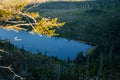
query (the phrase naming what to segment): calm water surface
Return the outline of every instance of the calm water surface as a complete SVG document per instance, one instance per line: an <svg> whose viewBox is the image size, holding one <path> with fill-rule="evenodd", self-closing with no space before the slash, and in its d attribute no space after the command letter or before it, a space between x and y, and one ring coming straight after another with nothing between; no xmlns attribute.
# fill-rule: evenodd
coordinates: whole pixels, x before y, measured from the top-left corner
<svg viewBox="0 0 120 80"><path fill-rule="evenodd" d="M64 39L65 38L57 38L53 37L49 38L50 37L42 36L42 37L36 34L32 35L27 32L23 31L19 32L20 33L13 31L9 31L2 29L0 29L0 38L3 39L9 39L11 43L18 47L18 48L22 48L24 45L24 49L28 51L30 51L34 53L37 52L38 49L40 52L46 53L47 56L53 56L57 57L61 59L68 59L66 58L70 57L70 59L74 59L79 52L83 52L85 56L85 53L88 49L92 47L91 45L81 43L76 41ZM20 39L18 40L16 40L15 37L18 38Z"/></svg>

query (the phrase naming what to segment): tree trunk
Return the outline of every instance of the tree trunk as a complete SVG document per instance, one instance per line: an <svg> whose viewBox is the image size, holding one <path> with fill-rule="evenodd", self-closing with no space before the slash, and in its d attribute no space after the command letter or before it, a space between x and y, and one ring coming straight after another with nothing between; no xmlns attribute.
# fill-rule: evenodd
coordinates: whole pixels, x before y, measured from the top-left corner
<svg viewBox="0 0 120 80"><path fill-rule="evenodd" d="M100 64L97 77L98 77L98 80L100 80L101 75L103 66L103 62L104 58L103 53L101 53L100 60Z"/></svg>
<svg viewBox="0 0 120 80"><path fill-rule="evenodd" d="M111 69L112 65L111 67L112 63L111 65L112 56L113 46L113 44L110 49L108 57L109 61L109 69L108 80L111 80L111 76L112 70Z"/></svg>

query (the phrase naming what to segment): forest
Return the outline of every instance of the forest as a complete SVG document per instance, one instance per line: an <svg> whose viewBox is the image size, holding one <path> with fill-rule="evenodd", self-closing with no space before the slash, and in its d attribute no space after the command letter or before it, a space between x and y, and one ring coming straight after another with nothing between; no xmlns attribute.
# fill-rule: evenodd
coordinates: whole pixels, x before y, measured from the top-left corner
<svg viewBox="0 0 120 80"><path fill-rule="evenodd" d="M18 5L12 6L13 10L9 11L10 8L6 5L4 9L1 6L1 1L0 4L0 28L8 30L8 29L13 30L20 32L20 31L24 30L31 34L46 35L50 37L53 36L57 38L65 38L69 40L73 40L88 44L94 46L85 53L88 54L84 57L83 52L79 52L74 60L71 60L68 56L68 58L64 60L54 56L48 56L40 51L38 51L34 54L31 52L24 49L24 47L20 48L18 48L12 44L9 40L5 39L6 40L2 40L0 35L0 80L55 80L120 80L120 48L119 50L120 44L120 1L118 0L97 0L95 1L76 1L78 2L71 1L73 2L65 1L53 1L42 3L41 4L35 3L27 5L24 2L24 5ZM14 9L18 11L14 12ZM10 27L12 26L17 26L15 27ZM27 12L23 11L27 10ZM32 6L33 8L30 7Z"/></svg>

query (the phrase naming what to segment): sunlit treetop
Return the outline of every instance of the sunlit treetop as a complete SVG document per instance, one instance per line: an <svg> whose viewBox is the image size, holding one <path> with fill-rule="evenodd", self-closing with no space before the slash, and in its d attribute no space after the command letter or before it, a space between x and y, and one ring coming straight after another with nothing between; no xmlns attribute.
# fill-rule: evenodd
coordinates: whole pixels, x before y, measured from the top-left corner
<svg viewBox="0 0 120 80"><path fill-rule="evenodd" d="M48 18L40 18L39 14L36 12L29 12L29 8L30 9L39 5L39 4L34 2L33 4L34 5L28 8L24 8L30 3L29 0L0 0L0 28L3 28L8 30L12 30L19 31L24 30L28 31L33 34L36 33L41 35L45 35L50 36L59 35L55 33L55 27L59 28L60 27L64 25L66 23L64 22L59 22L58 23L57 18L52 19ZM37 0L33 0L35 1Z"/></svg>

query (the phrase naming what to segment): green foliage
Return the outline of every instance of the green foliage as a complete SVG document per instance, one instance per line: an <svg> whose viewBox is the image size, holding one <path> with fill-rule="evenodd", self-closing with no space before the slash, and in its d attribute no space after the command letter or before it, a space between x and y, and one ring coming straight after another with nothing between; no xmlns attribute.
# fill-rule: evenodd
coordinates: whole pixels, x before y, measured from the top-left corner
<svg viewBox="0 0 120 80"><path fill-rule="evenodd" d="M108 78L112 80L119 80L120 78L120 63L118 62L120 59L120 51L119 46L120 40L119 35L120 23L119 25L120 17L120 8L118 5L117 9L115 6L115 9L111 8L107 9L100 9L85 11L86 10L79 11L78 9L74 9L73 11L66 9L68 10L59 10L53 9L51 13L49 9L44 9L42 15L46 15L51 14L50 16L53 17L57 17L62 16L61 20L66 19L67 23L66 27L61 28L61 30L58 30L60 37L63 37L78 40L82 40L93 43L98 44L98 46L97 50L93 50L95 49L95 47L91 49L88 53L94 53L90 55L89 56L89 60L86 61L87 58L82 55L83 54L78 54L74 62L72 63L68 60L69 63L52 58L53 59L44 56L40 54L39 55L29 54L16 54L19 53L29 53L23 51L17 50L12 47L10 47L6 44L2 44L1 43L0 48L4 48L9 51L8 48L13 52L9 52L9 54L3 54L4 60L0 60L1 64L8 65L10 64L8 63L13 63L15 71L20 73L20 63L23 67L21 68L25 71L26 69L26 75L24 74L27 79L30 80L34 78L36 80L60 80L79 80L77 79L89 80L91 79L96 80L99 70L99 68L101 61L100 53L102 52L104 57L103 56L103 61L102 68L100 76L102 80L108 80ZM52 23L52 20L53 20L54 25L56 24L57 20L58 19L54 19L50 20L51 19L42 18L44 19L30 15L35 13L30 13L24 12L28 15L38 19L36 19L38 23L33 24L33 28L36 30L32 30L33 33L46 34L47 36L47 30L54 30L54 27L49 27L52 25L47 23ZM114 45L111 58L109 60L109 56L111 44L113 44ZM0 72L1 74L5 73L5 71L1 70ZM35 21L31 18L29 18L31 22ZM48 28L44 27L49 24ZM52 15L55 13L59 13L59 16L58 14ZM22 17L20 21L24 20ZM13 28L11 29L16 28L11 26L9 29L12 27ZM25 65L26 64L29 66L25 67ZM57 65L60 64L60 67ZM47 13L44 11L48 11ZM26 68L28 68L28 72L27 70ZM24 29L23 27L21 30ZM5 77L7 77L6 74ZM21 16L20 14L19 17ZM12 24L15 25L17 24ZM55 61L57 60L58 62Z"/></svg>

